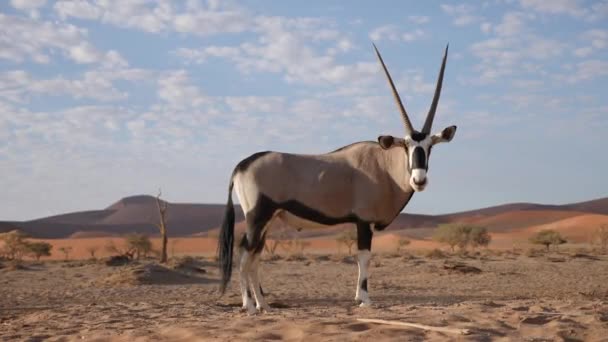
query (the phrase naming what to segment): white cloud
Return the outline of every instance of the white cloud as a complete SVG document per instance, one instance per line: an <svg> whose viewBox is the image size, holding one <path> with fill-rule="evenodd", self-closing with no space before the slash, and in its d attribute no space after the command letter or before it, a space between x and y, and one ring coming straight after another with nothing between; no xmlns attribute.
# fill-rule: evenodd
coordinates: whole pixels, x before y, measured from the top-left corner
<svg viewBox="0 0 608 342"><path fill-rule="evenodd" d="M572 70L568 70L564 75L558 75L556 78L559 80L564 80L570 83L576 83L584 81L588 81L592 80L596 78L604 77L608 76L608 61L598 60L588 60L577 63Z"/></svg>
<svg viewBox="0 0 608 342"><path fill-rule="evenodd" d="M121 70L108 70L88 71L83 74L82 78L78 79L67 79L61 76L54 77L49 79L39 79L33 78L28 72L21 70L16 70L7 72L0 74L0 99L17 103L29 103L34 97L43 95L48 96L66 96L75 99L90 99L100 101L113 101L125 99L129 96L115 87L113 82L118 80L131 81L131 82L144 80L149 77L149 73L145 71L137 69L123 69Z"/></svg>
<svg viewBox="0 0 608 342"><path fill-rule="evenodd" d="M187 73L185 70L177 70L162 76L158 81L158 97L170 105L178 108L197 107L206 102L207 98L197 86L192 85Z"/></svg>
<svg viewBox="0 0 608 342"><path fill-rule="evenodd" d="M442 11L454 18L453 19L453 24L456 26L465 26L481 21L482 19L481 17L475 14L475 8L468 4L451 5L449 4L441 4L440 7Z"/></svg>
<svg viewBox="0 0 608 342"><path fill-rule="evenodd" d="M580 38L587 46L580 47L574 50L573 54L578 57L587 57L597 51L608 47L608 30L597 29L593 29L585 32L581 34Z"/></svg>
<svg viewBox="0 0 608 342"><path fill-rule="evenodd" d="M10 0L12 6L17 9L22 10L28 10L37 9L44 6L46 4L46 0Z"/></svg>
<svg viewBox="0 0 608 342"><path fill-rule="evenodd" d="M603 1L599 1L595 3L592 5L590 10L586 17L587 21L596 21L608 18L608 1L604 0Z"/></svg>
<svg viewBox="0 0 608 342"><path fill-rule="evenodd" d="M506 35L507 32L511 33L513 32L505 29L500 32L501 35L471 44L471 53L481 61L474 66L474 70L478 73L477 78L472 83L484 84L492 83L507 76L511 76L519 73L534 74L542 74L543 64L550 60L562 55L566 49L567 45L560 41L541 37L533 33ZM520 25L518 29L523 29Z"/></svg>
<svg viewBox="0 0 608 342"><path fill-rule="evenodd" d="M101 54L89 43L84 42L77 45L69 48L69 55L75 62L83 64L84 63L93 63L97 62L100 58Z"/></svg>
<svg viewBox="0 0 608 342"><path fill-rule="evenodd" d="M308 84L344 84L350 81L365 85L377 71L375 63L360 62L349 64L340 64L335 62L335 55L339 52L344 52L352 49L352 44L347 37L333 33L332 24L318 19L301 18L265 17L258 17L254 19L256 24L252 29L259 37L255 40L250 40L236 46L209 46L200 49L182 48L172 52L188 62L203 63L210 57L225 58L233 63L241 73L261 72L280 73L284 74L285 81ZM319 42L334 44L330 49L319 52Z"/></svg>
<svg viewBox="0 0 608 342"><path fill-rule="evenodd" d="M85 0L75 0L71 1L59 1L54 4L54 9L63 20L69 17L73 17L83 19L87 19L91 20L100 18L103 12L101 8L96 5Z"/></svg>
<svg viewBox="0 0 608 342"><path fill-rule="evenodd" d="M401 30L395 25L386 25L375 28L371 31L369 35L370 39L374 41L388 40L391 41L400 41L409 42L421 39L426 36L426 32L420 29L415 29L411 31L405 31Z"/></svg>
<svg viewBox="0 0 608 342"><path fill-rule="evenodd" d="M515 12L509 12L504 14L503 18L501 23L495 26L494 29L498 35L503 36L512 36L521 34L526 30L525 16L523 13Z"/></svg>
<svg viewBox="0 0 608 342"><path fill-rule="evenodd" d="M40 14L38 9L46 5L46 0L10 0L11 4L14 8L28 13L31 18L38 18Z"/></svg>
<svg viewBox="0 0 608 342"><path fill-rule="evenodd" d="M554 0L550 1L538 0L520 0L520 4L524 9L528 9L536 11L540 13L558 15L562 14L577 17L583 16L587 11L581 7L581 2L578 0Z"/></svg>
<svg viewBox="0 0 608 342"><path fill-rule="evenodd" d="M240 8L226 3L210 2L205 6L190 1L181 7L182 2L160 1L124 0L107 0L94 2L85 0L70 1L62 0L55 3L54 8L60 18L66 19L71 17L90 20L97 20L120 27L131 28L153 33L167 31L173 31L203 36L221 33L246 31L251 25L250 16Z"/></svg>
<svg viewBox="0 0 608 342"><path fill-rule="evenodd" d="M0 38L0 58L11 60L17 62L21 62L27 59L30 59L38 63L47 63L51 60L49 54L51 49L58 49L63 52L69 58L73 58L70 50L75 47L85 42L86 31L75 26L67 24L57 24L49 22L41 22L26 18L7 15L0 13L0 26L5 32Z"/></svg>

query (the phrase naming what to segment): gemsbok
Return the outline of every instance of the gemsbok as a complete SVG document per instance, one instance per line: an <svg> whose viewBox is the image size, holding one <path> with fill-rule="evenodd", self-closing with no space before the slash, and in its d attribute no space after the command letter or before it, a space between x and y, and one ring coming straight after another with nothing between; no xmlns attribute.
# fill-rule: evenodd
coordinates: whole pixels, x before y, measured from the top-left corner
<svg viewBox="0 0 608 342"><path fill-rule="evenodd" d="M401 138L385 135L379 136L377 141L365 141L353 143L326 154L313 155L295 154L268 151L255 153L237 164L230 178L227 205L218 243L218 257L221 274L220 294L224 293L231 278L233 260L235 216L232 195L235 189L246 220L247 229L239 244L240 263L239 268L243 309L252 314L257 311L270 310L262 291L258 272L260 257L271 222L277 218L289 225L299 229L318 228L347 223L356 224L358 255L358 280L355 299L364 307L371 304L368 294L368 271L373 231L380 231L387 227L404 208L415 192L423 191L427 185L428 161L432 147L437 143L452 141L456 131L456 126L447 127L437 134L431 134L431 129L441 92L448 51L446 46L431 106L421 132L414 129L380 53L374 44L374 50L387 79L405 127L405 136Z"/></svg>

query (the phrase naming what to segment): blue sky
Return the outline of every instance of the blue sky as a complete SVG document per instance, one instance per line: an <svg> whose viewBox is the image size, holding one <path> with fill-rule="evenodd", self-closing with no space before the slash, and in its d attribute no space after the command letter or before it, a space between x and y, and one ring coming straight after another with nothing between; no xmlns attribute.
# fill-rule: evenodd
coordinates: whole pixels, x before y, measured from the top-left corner
<svg viewBox="0 0 608 342"><path fill-rule="evenodd" d="M434 125L436 131L455 123L459 129L453 142L436 147L430 161L428 190L415 195L405 212L443 213L517 201L564 203L608 196L608 159L605 151L608 122L608 1L544 0L505 0L460 2L368 1L245 1L87 0L71 1L13 0L0 3L0 219L29 219L71 211L102 208L127 195L154 194L160 186L168 201L225 203L228 179L234 164L255 151L266 150L302 153L323 153L359 140L374 140L381 134L403 135L401 121L370 43L377 43L416 127L421 125L430 104L443 50L449 41L450 49L442 96Z"/></svg>

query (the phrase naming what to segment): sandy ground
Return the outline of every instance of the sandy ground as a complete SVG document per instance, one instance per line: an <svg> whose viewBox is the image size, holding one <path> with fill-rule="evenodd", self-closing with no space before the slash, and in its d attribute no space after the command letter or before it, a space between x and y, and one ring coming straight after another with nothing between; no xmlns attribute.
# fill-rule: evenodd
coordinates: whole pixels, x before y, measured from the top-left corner
<svg viewBox="0 0 608 342"><path fill-rule="evenodd" d="M484 256L433 259L426 256L375 254L371 267L370 294L374 304L372 308L359 308L354 301L357 268L352 258L337 256L307 256L301 260L263 261L262 266L262 282L273 312L249 316L241 312L236 273L226 295L219 299L216 292L218 273L211 260L199 258L185 263L173 262L165 268L148 260L114 268L99 262L85 261L29 263L25 270L0 269L0 339L10 341L80 341L241 341L262 340L351 341L608 341L608 256L590 257L565 253L531 258L524 255L484 253ZM463 335L359 322L357 318L374 318L470 330L471 334ZM481 273L463 273L445 268L456 263L462 263L479 268Z"/></svg>

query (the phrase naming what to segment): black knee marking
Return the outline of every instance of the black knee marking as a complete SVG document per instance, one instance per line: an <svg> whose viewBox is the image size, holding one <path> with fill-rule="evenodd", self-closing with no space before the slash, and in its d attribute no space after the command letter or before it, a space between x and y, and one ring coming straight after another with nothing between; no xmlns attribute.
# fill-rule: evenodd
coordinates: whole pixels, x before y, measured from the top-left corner
<svg viewBox="0 0 608 342"><path fill-rule="evenodd" d="M260 284L260 288L258 289L260 289L260 293L264 296L265 296L265 294Z"/></svg>
<svg viewBox="0 0 608 342"><path fill-rule="evenodd" d="M248 242L246 233L244 233L239 244L239 246L247 250L248 250Z"/></svg>
<svg viewBox="0 0 608 342"><path fill-rule="evenodd" d="M252 294L250 289L247 289L246 293L248 298L252 298Z"/></svg>
<svg viewBox="0 0 608 342"><path fill-rule="evenodd" d="M361 223L357 223L357 244L358 250L367 250L371 251L372 238L373 234L372 230L370 228L370 223L365 223L359 222Z"/></svg>
<svg viewBox="0 0 608 342"><path fill-rule="evenodd" d="M368 285L367 278L363 280L361 284L361 289L367 292L368 292Z"/></svg>

